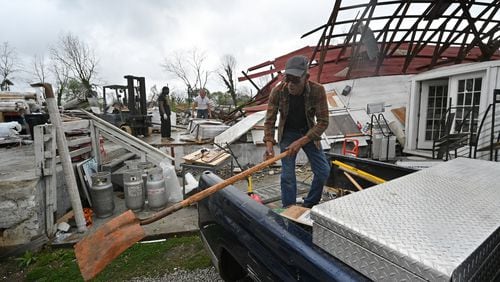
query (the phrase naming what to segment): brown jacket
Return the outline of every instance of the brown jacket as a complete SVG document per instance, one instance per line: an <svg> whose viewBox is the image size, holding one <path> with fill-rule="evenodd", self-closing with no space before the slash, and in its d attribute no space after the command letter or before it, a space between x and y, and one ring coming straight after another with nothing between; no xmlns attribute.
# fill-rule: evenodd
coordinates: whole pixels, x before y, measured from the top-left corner
<svg viewBox="0 0 500 282"><path fill-rule="evenodd" d="M304 95L306 117L309 130L306 134L311 140L315 141L316 146L320 149L320 144L321 136L327 128L329 123L329 116L327 100L324 87L320 84L312 81L308 81L305 88ZM276 144L276 140L274 139L275 131L275 124L278 110L280 114L280 117L278 127L278 141L280 141L282 137L285 124L289 110L288 105L289 95L286 83L282 82L273 88L269 97L268 105L264 127L264 142L270 141Z"/></svg>

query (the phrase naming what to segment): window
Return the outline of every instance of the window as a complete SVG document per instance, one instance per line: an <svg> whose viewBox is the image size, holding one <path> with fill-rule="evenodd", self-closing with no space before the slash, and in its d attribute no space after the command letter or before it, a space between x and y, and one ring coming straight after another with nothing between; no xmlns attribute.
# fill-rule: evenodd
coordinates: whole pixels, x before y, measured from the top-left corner
<svg viewBox="0 0 500 282"><path fill-rule="evenodd" d="M482 80L481 76L476 78L470 78L458 80L457 103L457 107L455 119L455 130L466 133L470 132L474 132L477 130L478 118L478 112L480 100L481 88Z"/></svg>
<svg viewBox="0 0 500 282"><path fill-rule="evenodd" d="M447 99L448 85L430 85L429 90L427 104L428 105L427 110L425 129L425 141L435 140L441 137L440 127L440 123L442 118L446 111L447 107Z"/></svg>

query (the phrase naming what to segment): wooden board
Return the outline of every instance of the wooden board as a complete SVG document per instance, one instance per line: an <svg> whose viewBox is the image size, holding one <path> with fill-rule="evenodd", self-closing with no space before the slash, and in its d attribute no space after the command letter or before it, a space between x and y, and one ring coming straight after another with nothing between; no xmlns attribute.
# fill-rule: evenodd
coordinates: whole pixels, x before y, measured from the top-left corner
<svg viewBox="0 0 500 282"><path fill-rule="evenodd" d="M404 125L405 125L406 109L406 107L399 107L401 108L397 108L391 109L391 111L398 120L399 121Z"/></svg>
<svg viewBox="0 0 500 282"><path fill-rule="evenodd" d="M280 215L298 223L306 225L311 226L313 222L310 217L310 209L303 207L294 205L286 209L282 212L281 211Z"/></svg>
<svg viewBox="0 0 500 282"><path fill-rule="evenodd" d="M216 166L221 163L228 159L231 155L221 150L213 149L204 149L208 152L202 153L202 148L190 154L186 155L182 158L186 163L203 165Z"/></svg>
<svg viewBox="0 0 500 282"><path fill-rule="evenodd" d="M1 138L0 139L0 145L9 144L17 144L21 145L22 141L22 138L12 137L3 137Z"/></svg>
<svg viewBox="0 0 500 282"><path fill-rule="evenodd" d="M336 97L336 92L337 91L333 90L331 91L326 94L328 103L331 108L335 108L338 107L338 106L334 98L335 95Z"/></svg>

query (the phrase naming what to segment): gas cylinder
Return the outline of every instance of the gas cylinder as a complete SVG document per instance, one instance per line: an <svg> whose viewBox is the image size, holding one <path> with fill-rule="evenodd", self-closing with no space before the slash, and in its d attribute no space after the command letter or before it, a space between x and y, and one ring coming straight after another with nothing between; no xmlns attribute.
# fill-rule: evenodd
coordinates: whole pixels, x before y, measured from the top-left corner
<svg viewBox="0 0 500 282"><path fill-rule="evenodd" d="M97 172L91 176L92 181L92 185L90 188L90 192L93 205L93 209L97 217L101 218L105 218L111 216L114 210L113 187L111 181L111 172Z"/></svg>
<svg viewBox="0 0 500 282"><path fill-rule="evenodd" d="M143 191L144 195L147 195L147 190L146 192L147 186L147 176L149 171L155 167L155 166L152 162L147 161L143 162L138 162L136 167L140 169L142 173L143 185ZM146 200L147 202L147 197Z"/></svg>
<svg viewBox="0 0 500 282"><path fill-rule="evenodd" d="M145 195L143 187L142 171L138 169L132 169L124 172L123 177L124 188L125 200L125 206L135 212L142 210L144 206L145 199Z"/></svg>
<svg viewBox="0 0 500 282"><path fill-rule="evenodd" d="M163 208L166 204L167 200L165 182L163 176L163 170L160 168L153 168L155 169L150 169L147 178L147 193L148 205L151 209L156 210Z"/></svg>
<svg viewBox="0 0 500 282"><path fill-rule="evenodd" d="M139 165L140 161L135 159L131 159L133 160L128 160L124 162L128 170L129 169L137 169L138 167L138 163Z"/></svg>

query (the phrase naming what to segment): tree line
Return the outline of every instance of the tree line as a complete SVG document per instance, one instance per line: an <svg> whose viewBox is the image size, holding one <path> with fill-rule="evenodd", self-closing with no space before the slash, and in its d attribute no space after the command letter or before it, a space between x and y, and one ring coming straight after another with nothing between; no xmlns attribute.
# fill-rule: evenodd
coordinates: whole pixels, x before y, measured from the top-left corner
<svg viewBox="0 0 500 282"><path fill-rule="evenodd" d="M97 80L99 65L99 60L93 48L75 35L69 33L60 37L56 43L49 47L48 56L42 55L34 55L28 65L23 64L15 48L7 42L3 42L0 47L0 90L7 91L18 73L27 73L32 81L52 83L59 105L66 101L76 98L84 99L96 94ZM235 77L236 59L231 55L224 55L220 60L220 66L215 70L209 70L206 64L206 57L205 53L196 49L188 50L176 51L165 57L160 65L166 73L183 82L186 95L177 95L172 99L179 103L186 103L190 104L201 88L205 89L210 77L215 76L226 87L226 92L207 93L219 104L230 104L236 105L250 98L247 90L237 91ZM156 88L151 89L154 98Z"/></svg>
<svg viewBox="0 0 500 282"><path fill-rule="evenodd" d="M85 98L92 94L95 86L94 81L97 74L98 60L93 49L75 35L69 33L60 37L58 42L54 45L49 47L49 57L42 55L35 54L27 66L23 65L19 57L16 49L7 42L3 42L0 48L0 70L1 90L5 91L9 90L12 80L16 78L16 74L24 72L29 74L32 81L41 82L48 82L53 85L57 99L58 105L61 105L63 99L68 100L75 98Z"/></svg>

